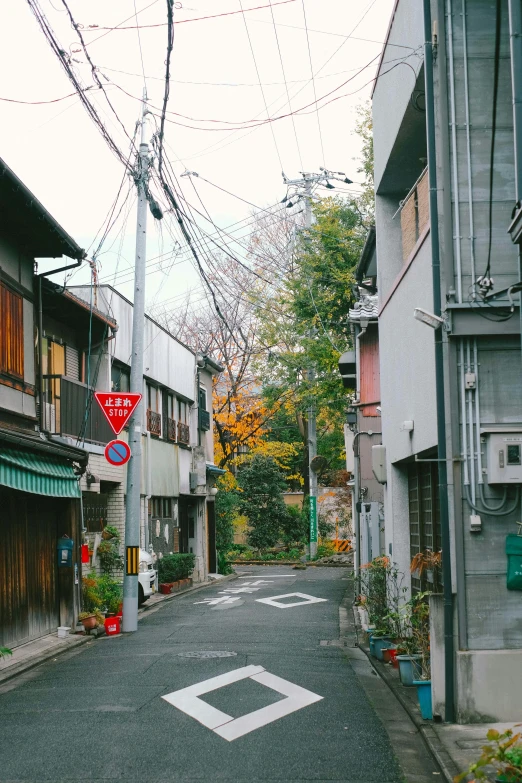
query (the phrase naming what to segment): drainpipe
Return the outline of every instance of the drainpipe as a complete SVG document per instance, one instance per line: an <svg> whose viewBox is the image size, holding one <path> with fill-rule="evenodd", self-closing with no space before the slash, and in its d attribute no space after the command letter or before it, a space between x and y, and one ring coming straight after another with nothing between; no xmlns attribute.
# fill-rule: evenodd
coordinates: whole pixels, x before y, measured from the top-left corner
<svg viewBox="0 0 522 783"><path fill-rule="evenodd" d="M451 723L455 722L454 685L453 595L452 590L447 468L443 351L443 326L435 330L435 366L438 454L438 461L442 557L444 618L445 704L445 721ZM434 315L442 317L441 296L440 255L436 163L435 120L435 109L433 79L433 50L430 0L423 0L425 45L424 50L426 103L426 127L429 183L430 229L432 257L433 299Z"/></svg>
<svg viewBox="0 0 522 783"><path fill-rule="evenodd" d="M520 0L508 0L509 12L509 27L511 62L513 115L514 142L515 174L515 200L518 204L522 199L522 9ZM518 266L519 280L522 280L522 245L518 245ZM522 337L522 291L520 297L520 320Z"/></svg>
<svg viewBox="0 0 522 783"><path fill-rule="evenodd" d="M42 278L50 275L76 268L80 266L86 255L85 254L73 264L54 269L37 275L38 283L38 344L39 366L38 370L39 380L39 406L40 410L39 417L39 425L40 431L45 432L47 431L44 426L43 389L42 349L43 329L43 316L42 293Z"/></svg>
<svg viewBox="0 0 522 783"><path fill-rule="evenodd" d="M357 593L360 593L361 545L360 516L358 505L360 502L360 454L358 441L361 435L365 435L371 437L375 435L381 436L383 432L369 431L358 431L354 434L353 447L355 459L354 462L354 486L355 508L354 532L356 539L356 545L354 557L354 568Z"/></svg>

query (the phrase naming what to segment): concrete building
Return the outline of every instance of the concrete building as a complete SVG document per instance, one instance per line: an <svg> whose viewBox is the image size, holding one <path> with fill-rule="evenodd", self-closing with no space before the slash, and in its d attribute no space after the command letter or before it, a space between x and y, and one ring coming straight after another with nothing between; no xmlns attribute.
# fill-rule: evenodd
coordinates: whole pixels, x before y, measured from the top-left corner
<svg viewBox="0 0 522 783"><path fill-rule="evenodd" d="M197 555L193 581L204 581L208 573L216 571L215 524L213 487L220 470L213 463L212 377L222 368L209 357L197 355L146 315L143 391L143 445L141 497L141 548L152 551L160 558L166 553L191 552ZM98 390L118 392L129 391L133 304L110 286L101 286L94 290L89 285L67 289L71 294L85 302L97 301L95 306L118 324L114 337L99 348L101 355L93 351L91 361L98 369L96 380ZM112 467L104 458L104 441L97 443L92 440L84 445L89 454L89 467L82 484L86 524L91 534L99 533L105 523L116 526L123 536L125 515L126 467ZM118 437L127 439L125 429Z"/></svg>
<svg viewBox="0 0 522 783"><path fill-rule="evenodd" d="M508 5L520 15L520 0L497 4L501 11L499 48L496 44L496 5L488 0L424 0L396 0L372 97L375 163L377 281L379 293L379 338L383 445L386 449L385 520L385 550L409 577L411 558L420 551L441 551L444 520L439 498L447 496L449 507L449 550L453 621L445 629L455 649L446 669L455 687L454 702L458 722L519 720L522 697L522 635L521 594L507 585L509 553L520 516L522 424L522 373L518 293L509 289L521 279L517 251L507 231L517 197L515 147L520 161L522 152L514 134L513 105L521 105L512 85L510 41L516 47L516 36L510 36ZM432 691L435 715L451 714L443 660L451 642L444 643L441 599L432 597ZM443 326L438 325L443 347L442 373L436 374L434 329L413 317L415 307L434 313L434 284L440 277ZM445 427L448 481L442 497L439 493L437 415ZM423 5L429 10L427 56L434 55L433 82L426 74ZM411 590L434 589L431 572L411 575ZM431 107L428 87L434 87L434 123L427 122L426 106ZM436 392L439 379L443 377L444 422ZM430 194L437 196L430 211ZM440 274L436 265L440 245Z"/></svg>

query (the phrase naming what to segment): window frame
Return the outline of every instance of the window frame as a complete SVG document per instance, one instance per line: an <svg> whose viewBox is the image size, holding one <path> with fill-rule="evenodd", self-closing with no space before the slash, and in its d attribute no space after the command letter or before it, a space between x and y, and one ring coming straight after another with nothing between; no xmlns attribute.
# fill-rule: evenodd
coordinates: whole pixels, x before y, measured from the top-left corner
<svg viewBox="0 0 522 783"><path fill-rule="evenodd" d="M0 375L10 378L23 383L24 379L24 315L23 311L24 303L24 296L7 286L4 282L0 282Z"/></svg>

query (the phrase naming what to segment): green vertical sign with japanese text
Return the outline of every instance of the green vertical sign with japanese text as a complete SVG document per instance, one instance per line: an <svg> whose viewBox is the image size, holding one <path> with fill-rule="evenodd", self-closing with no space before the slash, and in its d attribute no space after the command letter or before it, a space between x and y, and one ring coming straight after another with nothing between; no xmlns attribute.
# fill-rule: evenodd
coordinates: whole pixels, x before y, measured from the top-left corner
<svg viewBox="0 0 522 783"><path fill-rule="evenodd" d="M309 501L310 527L310 543L317 543L318 539L317 511L317 498L314 496L310 496Z"/></svg>

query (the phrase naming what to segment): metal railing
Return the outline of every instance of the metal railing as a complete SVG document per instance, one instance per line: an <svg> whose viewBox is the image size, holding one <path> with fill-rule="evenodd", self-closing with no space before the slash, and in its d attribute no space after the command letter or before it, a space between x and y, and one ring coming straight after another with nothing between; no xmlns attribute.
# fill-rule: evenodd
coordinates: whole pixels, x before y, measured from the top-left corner
<svg viewBox="0 0 522 783"><path fill-rule="evenodd" d="M53 434L58 434L96 443L105 444L112 440L114 435L104 415L93 396L94 389L82 383L66 376L56 375L43 375L43 410L42 415L44 428Z"/></svg>
<svg viewBox="0 0 522 783"><path fill-rule="evenodd" d="M162 429L162 418L160 414L148 408L147 413L147 428L150 433L159 437L161 437Z"/></svg>
<svg viewBox="0 0 522 783"><path fill-rule="evenodd" d="M189 425L183 424L185 423L178 422L178 443L186 445L190 445L190 430Z"/></svg>
<svg viewBox="0 0 522 783"><path fill-rule="evenodd" d="M167 430L166 435L167 439L171 442L176 442L177 438L176 437L177 432L176 425L176 421L168 417L166 421L167 425Z"/></svg>

